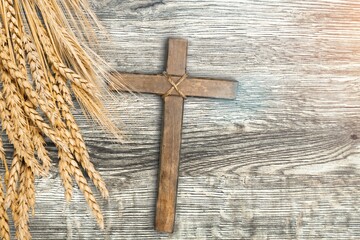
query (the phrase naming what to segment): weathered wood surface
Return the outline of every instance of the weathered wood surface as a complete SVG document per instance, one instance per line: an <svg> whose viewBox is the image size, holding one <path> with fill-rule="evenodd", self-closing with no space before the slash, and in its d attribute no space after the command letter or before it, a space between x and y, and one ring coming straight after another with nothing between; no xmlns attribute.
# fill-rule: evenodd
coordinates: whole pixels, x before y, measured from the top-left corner
<svg viewBox="0 0 360 240"><path fill-rule="evenodd" d="M166 39L172 36L183 37L189 40L188 70L191 75L239 80L238 100L232 102L207 99L190 98L185 101L185 110L175 233L171 235L158 233L153 230L159 153L161 114L161 99L151 95L134 96L122 95L108 104L114 113L114 119L125 124L129 138L124 145L113 144L108 136L88 121L76 110L76 115L86 139L94 162L105 178L110 188L111 200L100 202L105 213L106 231L98 230L79 191L75 191L73 203L66 207L59 177L55 170L50 178L37 180L37 215L30 221L34 239L292 239L360 239L360 81L360 4L356 1L268 0L149 1L143 0L113 1L93 1L98 15L113 37L112 43L104 40L101 53L118 71L149 73L158 73L163 71Z"/></svg>

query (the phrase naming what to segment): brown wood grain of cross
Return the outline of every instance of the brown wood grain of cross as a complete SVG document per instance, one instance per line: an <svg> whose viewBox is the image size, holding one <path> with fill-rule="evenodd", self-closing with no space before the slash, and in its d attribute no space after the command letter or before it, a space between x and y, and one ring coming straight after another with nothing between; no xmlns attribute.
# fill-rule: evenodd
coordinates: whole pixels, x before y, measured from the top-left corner
<svg viewBox="0 0 360 240"><path fill-rule="evenodd" d="M160 167L158 185L158 192L156 208L155 229L161 232L173 232L175 219L176 203L181 143L181 137L183 117L184 101L184 96L232 99L236 98L238 81L198 78L188 78L186 74L187 50L188 43L186 39L170 38L169 41L166 74L158 75L133 74L129 73L121 73L122 78L129 84L134 92L151 93L157 94L163 96L164 106L162 139L160 157ZM117 85L113 90L128 90Z"/></svg>

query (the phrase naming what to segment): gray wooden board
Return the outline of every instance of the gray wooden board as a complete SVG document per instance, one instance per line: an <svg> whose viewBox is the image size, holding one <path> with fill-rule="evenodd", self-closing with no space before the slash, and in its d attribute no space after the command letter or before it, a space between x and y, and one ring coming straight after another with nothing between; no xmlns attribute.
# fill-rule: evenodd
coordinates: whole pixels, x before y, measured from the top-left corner
<svg viewBox="0 0 360 240"><path fill-rule="evenodd" d="M189 1L105 0L92 2L100 19L109 31L113 41L102 40L100 54L115 68L120 71L154 74L164 71L167 37L183 37L189 40L188 72L194 77L228 78L239 81L238 97L235 101L189 98L185 104L177 212L175 233L171 235L157 233L153 229L158 163L162 104L159 97L151 95L135 96L123 93L107 103L116 122L125 124L128 138L123 145L114 144L104 132L85 118L77 107L74 111L88 145L93 161L104 177L110 189L110 201L99 200L105 215L106 231L100 231L88 210L80 192L76 190L71 205L67 206L64 202L62 185L57 172L54 147L48 146L54 155L54 170L50 177L38 180L36 186L36 214L31 220L33 239L360 239L360 81L360 5L358 1L292 0L269 1L231 0Z"/></svg>

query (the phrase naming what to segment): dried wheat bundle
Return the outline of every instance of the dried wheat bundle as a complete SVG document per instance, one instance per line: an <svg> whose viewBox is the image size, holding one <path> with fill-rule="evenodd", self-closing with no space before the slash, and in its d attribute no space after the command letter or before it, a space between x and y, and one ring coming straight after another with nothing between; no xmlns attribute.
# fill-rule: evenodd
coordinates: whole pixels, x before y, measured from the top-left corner
<svg viewBox="0 0 360 240"><path fill-rule="evenodd" d="M102 178L91 163L87 149L77 124L71 112L73 93L85 112L117 137L121 137L119 130L109 119L102 103L102 97L109 94L106 90L106 79L110 79L105 68L101 68L103 62L91 49L96 37L94 29L101 29L86 0L0 0L0 115L1 125L14 149L11 167L7 167L2 141L0 141L0 156L5 170L4 189L0 183L0 239L10 239L7 210L11 213L15 226L17 239L31 239L28 225L30 212L34 212L35 200L34 178L47 174L52 163L45 146L45 137L49 138L58 148L59 170L65 190L65 197L68 202L72 199L73 179L82 192L100 227L104 227L103 215L83 173L85 171L104 198L108 198L108 192Z"/></svg>

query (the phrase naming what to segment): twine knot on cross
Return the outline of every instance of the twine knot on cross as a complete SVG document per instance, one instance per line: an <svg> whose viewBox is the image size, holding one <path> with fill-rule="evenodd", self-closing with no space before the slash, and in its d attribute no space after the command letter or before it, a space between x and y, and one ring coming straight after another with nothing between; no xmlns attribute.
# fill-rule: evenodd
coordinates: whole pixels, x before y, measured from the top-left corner
<svg viewBox="0 0 360 240"><path fill-rule="evenodd" d="M169 75L167 72L163 72L163 74L167 79L167 80L172 86L166 93L162 95L162 97L163 99L167 97L175 90L176 90L181 97L185 99L186 97L186 95L179 89L179 85L185 80L186 80L188 76L186 72L179 80L176 84L172 79L173 76Z"/></svg>

